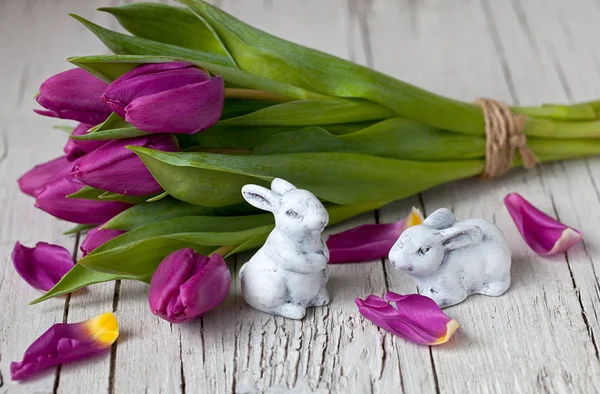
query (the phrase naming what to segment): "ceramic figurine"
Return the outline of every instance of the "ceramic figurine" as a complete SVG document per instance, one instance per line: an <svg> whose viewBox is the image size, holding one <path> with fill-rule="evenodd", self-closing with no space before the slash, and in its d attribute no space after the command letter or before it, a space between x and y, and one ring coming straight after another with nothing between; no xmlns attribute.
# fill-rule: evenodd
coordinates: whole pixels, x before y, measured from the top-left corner
<svg viewBox="0 0 600 394"><path fill-rule="evenodd" d="M318 199L308 191L299 189L285 180L276 178L272 181L271 190L257 185L245 185L242 189L243 198L253 206L273 213L276 225L263 246L240 270L241 288L244 299L252 307L261 311L293 319L304 318L307 307L327 305L330 300L326 285L329 276L328 269L329 251L321 235L328 222L328 212Z"/></svg>
<svg viewBox="0 0 600 394"><path fill-rule="evenodd" d="M472 219L456 221L452 212L444 208L434 212L419 225L407 228L394 245L389 254L389 258L394 267L409 274L415 281L421 294L433 299L441 308L460 303L472 294L484 294L490 296L499 296L506 292L510 285L511 252L503 233L497 226L483 219Z"/></svg>

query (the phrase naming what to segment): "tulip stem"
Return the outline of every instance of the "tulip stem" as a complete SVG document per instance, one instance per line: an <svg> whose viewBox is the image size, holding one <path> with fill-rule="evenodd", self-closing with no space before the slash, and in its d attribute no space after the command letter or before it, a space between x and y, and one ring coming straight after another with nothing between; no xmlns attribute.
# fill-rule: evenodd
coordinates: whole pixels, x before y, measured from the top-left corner
<svg viewBox="0 0 600 394"><path fill-rule="evenodd" d="M245 99L252 100L265 101L269 101L286 102L293 101L294 99L277 94L269 92L258 90L249 89L233 88L225 88L225 98Z"/></svg>
<svg viewBox="0 0 600 394"><path fill-rule="evenodd" d="M239 245L237 246L233 245L229 245L227 246L222 246L213 251L213 254L217 254L221 256L224 256L228 255L231 251L235 250Z"/></svg>

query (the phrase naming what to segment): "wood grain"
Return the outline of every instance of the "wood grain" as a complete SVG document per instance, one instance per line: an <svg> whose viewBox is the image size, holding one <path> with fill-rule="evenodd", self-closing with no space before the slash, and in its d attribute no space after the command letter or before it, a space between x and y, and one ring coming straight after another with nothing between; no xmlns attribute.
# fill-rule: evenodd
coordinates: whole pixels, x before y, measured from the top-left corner
<svg viewBox="0 0 600 394"><path fill-rule="evenodd" d="M15 240L32 246L38 239L61 244L76 251L77 240L59 235L70 226L32 208L32 199L19 194L16 178L36 163L58 156L66 136L50 128L56 121L32 115L33 95L44 78L69 67L64 57L105 52L103 45L65 14L72 11L115 29L118 25L107 15L94 12L98 6L128 2L124 0L0 1L0 50L3 55L0 96L0 203L0 299L7 300L0 314L0 392L120 393L165 392L185 393L324 392L481 393L596 392L600 378L597 341L600 337L599 249L596 236L600 231L600 160L596 158L545 165L533 171L516 171L493 183L470 179L442 186L329 229L332 233L364 223L401 220L414 205L428 213L443 205L454 210L458 218L484 217L503 228L513 248L513 286L503 298L476 296L446 311L462 325L449 344L433 348L413 345L378 328L358 315L353 299L393 291L406 294L417 290L413 282L384 261L332 266L330 285L332 305L311 310L301 323L267 315L248 308L241 297L236 272L251 255L246 253L228 261L233 273L232 289L225 304L193 323L176 326L152 316L147 307L147 285L130 282L101 284L71 296L29 307L26 303L37 295L17 276L9 260ZM600 64L598 39L600 8L595 0L535 0L517 1L470 0L452 2L401 0L310 0L214 0L216 4L253 25L293 41L367 65L424 88L463 100L490 97L521 105L597 99ZM111 354L85 363L63 366L27 383L17 385L9 381L9 362L20 359L25 348L54 322L83 320L107 310L115 310L123 332ZM532 253L522 241L501 202L506 193L515 191L584 233L585 241L562 256L544 259Z"/></svg>

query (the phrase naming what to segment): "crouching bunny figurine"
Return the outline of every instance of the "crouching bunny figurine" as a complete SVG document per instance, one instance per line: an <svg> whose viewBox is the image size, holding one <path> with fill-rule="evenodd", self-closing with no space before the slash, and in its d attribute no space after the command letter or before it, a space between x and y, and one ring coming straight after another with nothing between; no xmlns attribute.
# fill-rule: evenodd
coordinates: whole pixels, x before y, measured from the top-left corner
<svg viewBox="0 0 600 394"><path fill-rule="evenodd" d="M409 274L415 281L419 288L421 294L433 299L441 308L460 303L472 294L484 294L490 296L499 296L506 292L510 285L511 252L503 233L497 226L483 219L472 219L456 221L452 212L443 208L434 212L420 225L407 228L394 245L389 254L389 259L394 267Z"/></svg>
<svg viewBox="0 0 600 394"><path fill-rule="evenodd" d="M328 212L318 199L312 193L297 188L285 180L276 178L272 181L271 190L257 185L245 185L242 189L243 198L253 206L273 213L276 225L263 246L240 270L241 288L244 299L252 307L261 311L293 319L304 318L307 307L327 305L330 300L326 285L329 276L328 271L329 250L320 235L329 221Z"/></svg>

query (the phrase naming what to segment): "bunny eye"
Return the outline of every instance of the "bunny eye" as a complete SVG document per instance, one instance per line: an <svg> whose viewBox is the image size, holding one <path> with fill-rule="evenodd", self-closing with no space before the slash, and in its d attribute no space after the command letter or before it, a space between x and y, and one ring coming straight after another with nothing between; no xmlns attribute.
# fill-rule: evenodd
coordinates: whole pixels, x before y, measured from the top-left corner
<svg viewBox="0 0 600 394"><path fill-rule="evenodd" d="M417 254L422 255L423 255L429 251L430 249L430 247L423 247L418 249Z"/></svg>
<svg viewBox="0 0 600 394"><path fill-rule="evenodd" d="M292 218L296 218L300 215L297 212L291 209L290 208L287 212L286 210L286 215Z"/></svg>

